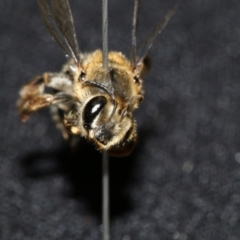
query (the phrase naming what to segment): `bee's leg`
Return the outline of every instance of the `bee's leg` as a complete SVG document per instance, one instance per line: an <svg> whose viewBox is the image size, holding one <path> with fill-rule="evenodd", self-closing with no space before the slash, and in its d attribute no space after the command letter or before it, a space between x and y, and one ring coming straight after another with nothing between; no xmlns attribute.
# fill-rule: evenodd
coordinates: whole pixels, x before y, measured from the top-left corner
<svg viewBox="0 0 240 240"><path fill-rule="evenodd" d="M78 106L74 105L77 104L72 96L64 93L59 93L55 95L55 100L61 100L56 104L54 104L50 106L51 114L52 114L52 118L55 123L57 128L62 132L63 138L68 139L70 135L80 135L80 130L78 126L78 110L77 112Z"/></svg>
<svg viewBox="0 0 240 240"><path fill-rule="evenodd" d="M20 91L20 98L17 103L17 105L20 115L21 120L24 121L28 119L29 115L39 109L61 101L65 97L58 94L50 94L46 93L46 87L49 87L59 92L60 90L63 94L66 92L70 92L71 86L71 81L61 74L46 73L41 76L37 76L32 79L29 83L22 87Z"/></svg>
<svg viewBox="0 0 240 240"><path fill-rule="evenodd" d="M61 110L57 105L51 105L50 111L51 111L52 118L56 125L57 129L59 129L61 132L64 139L69 139L69 131L65 125L64 124L64 120L63 120L64 118L63 114L64 114Z"/></svg>
<svg viewBox="0 0 240 240"><path fill-rule="evenodd" d="M31 113L38 110L39 109L48 106L53 102L54 98L54 96L50 94L44 94L45 84L43 76L35 76L29 83L22 87L20 91L20 98L17 102L17 107L19 111L20 117L22 121L26 121Z"/></svg>

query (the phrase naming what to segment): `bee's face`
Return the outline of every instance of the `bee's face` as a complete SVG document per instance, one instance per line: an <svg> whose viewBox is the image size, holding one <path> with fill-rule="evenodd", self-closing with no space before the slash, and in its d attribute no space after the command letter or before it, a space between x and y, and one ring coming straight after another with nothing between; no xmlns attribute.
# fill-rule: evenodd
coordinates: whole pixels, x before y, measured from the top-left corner
<svg viewBox="0 0 240 240"><path fill-rule="evenodd" d="M132 134L135 130L133 126L134 121L131 114L125 110L115 106L113 102L105 96L101 95L102 96L97 96L88 101L83 111L82 119L83 126L88 134L85 135L97 145L99 149L103 149L107 150L123 141L130 140Z"/></svg>

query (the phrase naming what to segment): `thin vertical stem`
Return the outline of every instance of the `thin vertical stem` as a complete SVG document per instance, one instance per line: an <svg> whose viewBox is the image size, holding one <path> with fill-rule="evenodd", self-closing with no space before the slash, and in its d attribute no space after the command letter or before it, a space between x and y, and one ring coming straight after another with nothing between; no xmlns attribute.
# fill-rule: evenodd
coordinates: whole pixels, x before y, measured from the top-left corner
<svg viewBox="0 0 240 240"><path fill-rule="evenodd" d="M103 231L103 240L109 240L110 238L110 233L109 235L110 230L109 215L109 165L108 167L109 163L108 154L105 150L102 154L103 159L103 176L102 180L103 190L103 203L102 207L103 213L102 213Z"/></svg>
<svg viewBox="0 0 240 240"><path fill-rule="evenodd" d="M103 162L102 166L103 170L102 175L102 186L103 190L102 197L103 195L102 203L103 201L102 208L102 213L103 233L103 240L109 240L110 238L110 233L109 235L110 230L109 211L109 171L108 167L109 163L108 155L106 151L104 151L102 155L102 162ZM102 41L103 61L103 67L107 72L108 70L108 0L102 0Z"/></svg>
<svg viewBox="0 0 240 240"><path fill-rule="evenodd" d="M103 60L103 65L104 69L108 70L108 0L102 0L102 33L102 42Z"/></svg>

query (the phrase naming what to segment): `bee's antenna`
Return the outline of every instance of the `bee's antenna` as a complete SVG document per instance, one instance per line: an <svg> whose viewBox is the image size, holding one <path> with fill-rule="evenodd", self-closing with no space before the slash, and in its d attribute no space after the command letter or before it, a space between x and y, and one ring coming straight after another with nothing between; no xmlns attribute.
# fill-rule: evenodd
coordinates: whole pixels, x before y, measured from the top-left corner
<svg viewBox="0 0 240 240"><path fill-rule="evenodd" d="M109 162L107 150L102 153L102 190L103 188L102 195L102 220L103 228L102 226L103 236L103 240L109 240L110 238L110 233L109 235L110 230L109 211L109 170L108 168ZM107 71L109 70L108 63L108 0L102 0L102 42L103 62L103 68Z"/></svg>

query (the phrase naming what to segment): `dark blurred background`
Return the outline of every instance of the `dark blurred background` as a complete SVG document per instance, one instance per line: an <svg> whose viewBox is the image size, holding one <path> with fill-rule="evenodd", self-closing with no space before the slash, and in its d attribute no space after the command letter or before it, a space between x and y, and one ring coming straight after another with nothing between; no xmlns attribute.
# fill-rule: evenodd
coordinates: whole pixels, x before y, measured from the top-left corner
<svg viewBox="0 0 240 240"><path fill-rule="evenodd" d="M181 0L176 13L157 41L151 52L152 68L145 80L146 99L136 114L138 122L139 142L133 154L127 158L110 160L111 194L111 240L157 240L162 239L193 240L240 240L240 66L240 2L236 0L190 0ZM101 239L101 155L83 140L75 153L70 152L68 143L64 141L52 122L48 109L43 110L33 116L27 123L23 124L19 120L15 105L20 87L33 76L48 71L58 71L65 60L64 55L48 34L40 18L36 0L18 1L0 0L0 127L0 240L17 239L65 239ZM91 51L101 47L101 1L70 0L81 51ZM133 1L123 0L110 0L109 11L109 48L129 54L130 49ZM142 4L138 35L140 41L153 26L176 2L172 0L144 0Z"/></svg>

